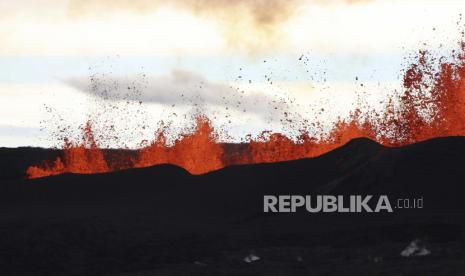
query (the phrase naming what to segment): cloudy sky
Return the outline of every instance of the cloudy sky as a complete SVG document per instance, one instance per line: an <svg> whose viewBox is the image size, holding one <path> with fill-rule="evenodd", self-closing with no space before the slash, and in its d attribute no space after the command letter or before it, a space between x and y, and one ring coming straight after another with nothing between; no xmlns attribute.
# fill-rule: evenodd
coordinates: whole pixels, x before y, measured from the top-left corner
<svg viewBox="0 0 465 276"><path fill-rule="evenodd" d="M297 128L316 120L329 128L338 117L344 117L355 108L360 98L380 109L387 96L401 89L401 75L408 62L405 58L422 48L428 48L440 54L454 48L459 37L458 19L465 6L462 0L281 0L175 0L171 1L151 0L0 0L0 123L0 146L60 146L60 133L77 138L80 126L88 120L92 120L102 146L137 146L142 139L151 139L162 119L172 133L179 133L192 124L192 114L205 113L220 130L222 139L235 141L249 133L255 134L263 130L282 132L292 136Z"/></svg>

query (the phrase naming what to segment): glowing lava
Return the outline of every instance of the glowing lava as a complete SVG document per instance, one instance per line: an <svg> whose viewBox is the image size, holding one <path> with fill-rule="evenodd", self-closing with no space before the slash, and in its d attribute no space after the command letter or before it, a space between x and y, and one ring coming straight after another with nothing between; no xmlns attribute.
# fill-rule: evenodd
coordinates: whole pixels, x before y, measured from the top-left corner
<svg viewBox="0 0 465 276"><path fill-rule="evenodd" d="M207 118L201 116L197 118L197 123L195 131L192 135L185 135L176 140L173 146L167 147L165 137L163 132L159 131L155 140L148 146L139 150L139 155L134 167L145 167L165 163L174 164L182 167L194 174L201 174L213 170L219 169L225 166L222 160L223 152L223 148L221 144L217 142L217 137Z"/></svg>
<svg viewBox="0 0 465 276"><path fill-rule="evenodd" d="M66 138L63 153L63 160L59 157L54 161L50 163L45 162L42 166L38 167L36 166L32 166L27 169L27 173L30 178L35 178L65 173L85 173L85 174L106 172L110 171L107 162L104 157L102 150L97 147L92 131L90 122L88 122L84 129L82 144L78 145L71 144Z"/></svg>
<svg viewBox="0 0 465 276"><path fill-rule="evenodd" d="M153 142L149 145L138 150L135 156L119 156L117 161L106 159L102 149L97 148L89 122L84 130L83 140L81 144L75 145L65 141L63 157L41 165L28 167L27 174L30 179L64 173L99 173L134 167L144 167L167 163L181 166L193 174L201 174L235 164L244 164L283 161L317 156L343 145L354 138L367 137L386 146L401 146L437 137L452 136L465 136L465 43L461 43L461 49L452 55L452 61L440 63L439 69L435 70L432 65L435 60L425 51L420 52L415 63L406 70L404 78L404 92L400 100L400 107L395 107L392 98L385 113L381 115L374 113L362 117L359 110L354 111L351 119L337 123L332 132L325 139L316 139L303 131L299 141L294 141L279 133L271 134L264 132L261 139L252 140L243 145L235 152L231 152L228 145L218 142L217 136L208 119L202 116L198 118L196 128L193 134L179 137L172 146L167 146L164 131L159 131Z"/></svg>

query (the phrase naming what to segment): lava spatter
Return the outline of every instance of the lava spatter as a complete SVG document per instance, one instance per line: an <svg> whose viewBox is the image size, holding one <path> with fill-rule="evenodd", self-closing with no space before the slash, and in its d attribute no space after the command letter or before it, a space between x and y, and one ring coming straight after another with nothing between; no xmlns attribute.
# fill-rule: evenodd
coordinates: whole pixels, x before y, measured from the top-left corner
<svg viewBox="0 0 465 276"><path fill-rule="evenodd" d="M246 144L241 144L232 151L231 145L219 142L211 123L205 116L198 116L196 127L192 134L179 136L172 145L167 145L164 132L160 130L154 140L146 146L137 150L135 154L118 154L119 161L107 160L115 157L106 157L102 149L98 148L89 121L85 127L81 144L75 144L65 141L62 157L27 169L28 178L35 178L65 173L99 173L128 168L138 168L167 163L181 166L193 174L201 174L231 165L283 161L317 156L343 145L354 138L366 137L386 146L401 146L437 137L452 136L465 136L465 44L463 41L459 51L454 52L450 59L439 59L439 67L433 66L435 59L426 51L420 51L414 62L405 71L403 79L404 89L399 99L390 98L383 115L372 111L365 114L356 109L349 118L336 123L334 129L326 136L314 137L304 130L298 140L293 140L280 133L263 133L262 137L251 139ZM119 166L108 164L125 164Z"/></svg>

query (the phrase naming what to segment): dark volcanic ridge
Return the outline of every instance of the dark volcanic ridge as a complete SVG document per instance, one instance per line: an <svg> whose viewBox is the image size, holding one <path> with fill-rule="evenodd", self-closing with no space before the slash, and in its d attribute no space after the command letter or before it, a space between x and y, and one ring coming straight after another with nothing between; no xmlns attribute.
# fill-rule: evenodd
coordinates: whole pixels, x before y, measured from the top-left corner
<svg viewBox="0 0 465 276"><path fill-rule="evenodd" d="M389 193L417 195L428 192L435 195L440 187L442 195L456 197L462 189L461 181L465 175L462 165L465 160L465 137L447 137L434 139L407 146L396 148L384 147L368 139L355 139L341 147L318 157L282 162L245 165L237 165L200 175L192 175L182 168L172 165L159 165L147 168L131 169L108 173L87 175L73 174L66 174L31 180L27 180L23 178L13 179L7 175L20 175L14 168L21 168L22 159L16 157L21 154L26 160L39 159L45 155L58 154L56 150L50 150L29 148L11 149L1 149L8 152L6 158L2 159L6 168L4 172L7 176L4 180L4 188L21 191L20 194L35 193L50 197L55 189L72 194L82 191L90 198L99 193L106 194L106 199L110 199L113 191L124 191L125 197L130 197L132 191L147 189L146 197L150 198L165 189L169 190L176 187L181 195L185 189L203 192L213 195L217 193L224 194L226 190L232 193L231 198L235 192L237 199L250 195L248 191L254 189L262 193L303 194L315 193L328 194L370 194ZM57 195L57 198L64 198L64 195Z"/></svg>
<svg viewBox="0 0 465 276"><path fill-rule="evenodd" d="M172 165L164 165L99 174L66 174L30 180L19 178L0 181L0 247L5 250L0 256L0 265L5 275L192 275L360 275L366 273L380 275L404 274L425 275L433 271L435 275L461 275L465 254L464 207L463 202L465 171L465 137L445 137L398 148L387 148L367 139L356 139L345 145L319 157L283 162L233 166L201 175L192 175L182 168ZM263 213L263 195L295 195L387 195L391 201L401 198L424 198L424 209L397 209L392 213L325 213L311 214L304 211L293 213ZM414 239L420 239L430 251L429 256L409 258L400 256L400 252ZM10 152L10 167L16 154L55 154L42 149L2 149ZM259 256L261 260L248 264L251 254Z"/></svg>

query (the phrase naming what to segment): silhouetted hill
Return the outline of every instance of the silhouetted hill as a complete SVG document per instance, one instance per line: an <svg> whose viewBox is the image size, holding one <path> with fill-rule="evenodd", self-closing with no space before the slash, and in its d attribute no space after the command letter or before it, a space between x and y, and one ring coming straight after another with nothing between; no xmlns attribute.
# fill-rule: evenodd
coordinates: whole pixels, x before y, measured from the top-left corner
<svg viewBox="0 0 465 276"><path fill-rule="evenodd" d="M367 139L356 139L342 147L316 158L275 163L233 166L198 176L191 175L183 169L172 165L163 165L104 174L86 175L67 174L31 180L9 178L2 183L0 194L0 247L3 251L0 256L0 266L7 275L110 275L121 273L144 275L308 275L366 275L419 274L450 275L464 273L465 241L463 227L465 211L462 201L464 191L465 137L446 137L399 148L387 148ZM393 213L323 213L313 214L302 211L295 213L263 213L263 195L387 195L392 203L404 198L411 199L423 198L424 209L395 209ZM399 256L400 251L412 240L417 238L425 240L432 251L431 256L409 260ZM243 257L252 250L263 259L253 264L244 264Z"/></svg>

